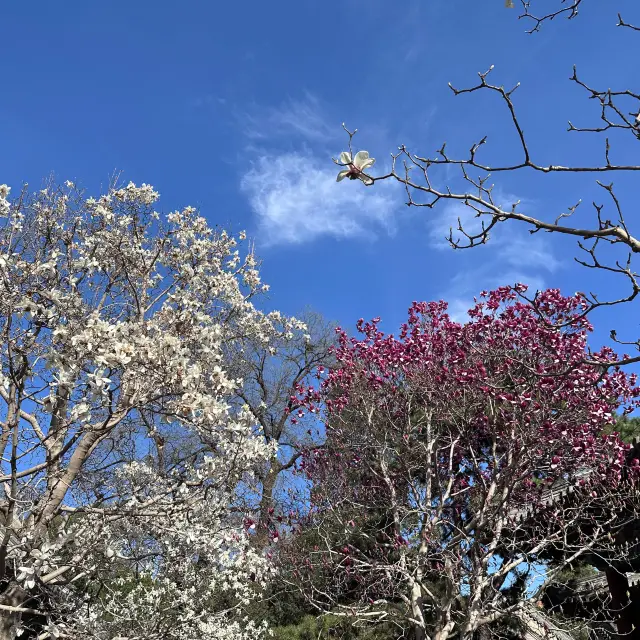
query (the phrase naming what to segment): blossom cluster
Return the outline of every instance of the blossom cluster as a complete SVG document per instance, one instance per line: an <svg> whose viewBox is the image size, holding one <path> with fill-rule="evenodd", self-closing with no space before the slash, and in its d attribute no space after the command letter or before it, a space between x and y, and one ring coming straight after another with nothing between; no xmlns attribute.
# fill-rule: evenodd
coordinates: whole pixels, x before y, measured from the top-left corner
<svg viewBox="0 0 640 640"><path fill-rule="evenodd" d="M587 339L592 327L582 312L587 304L580 294L566 298L554 289L545 291L537 298L537 308L521 300L518 294L527 291L523 284L482 293L479 301L469 312L470 322L460 324L450 320L445 302L414 302L397 338L379 331L379 318L356 324L362 339L340 332L336 356L340 365L323 376L320 387L300 388L308 410L315 413L324 402L329 420L353 403L352 389L359 390L362 384L379 393L380 403L388 408L390 394L400 399L408 384L424 394L423 402L445 396L453 402L474 396L477 401L469 418L475 425L475 437L480 440L490 427L507 434L510 427L526 425L526 440L537 443L537 463L540 469L557 470L551 476L590 464L611 480L620 480L630 446L622 443L616 436L601 437L602 429L611 424L616 409L628 413L638 407L640 392L636 374L627 374L619 366L605 374L597 364L617 357L608 346L591 355L587 349Z"/></svg>
<svg viewBox="0 0 640 640"><path fill-rule="evenodd" d="M258 468L274 455L274 444L265 444L251 410L232 403L232 394L243 382L228 371L225 355L231 345L248 337L268 349L271 342L304 327L296 319L257 310L252 300L268 287L261 282L252 250L241 253L242 239L211 228L197 210L190 207L161 216L154 208L159 195L150 185L114 187L98 198L86 197L71 182L10 201L8 187L0 185L0 278L5 284L0 304L2 366L0 392L10 430L16 433L17 447L2 450L2 477L12 498L3 506L11 516L1 531L7 560L1 591L22 590L24 602L41 603L44 617L67 638L143 637L152 640L191 637L205 639L259 637L265 630L245 621L242 612L249 598L255 597L267 571L264 559L254 552L234 507L239 482L249 482ZM14 630L19 634L22 623L17 615ZM211 604L226 598L225 607Z"/></svg>
<svg viewBox="0 0 640 640"><path fill-rule="evenodd" d="M614 541L630 518L639 517L640 466L632 448L612 432L617 413L636 410L640 397L637 377L618 368L606 370L599 363L615 356L608 348L591 354L586 343L591 327L583 313L586 303L582 295L564 297L555 289L538 294L535 306L523 301L524 285L482 292L464 325L450 320L445 302L414 302L397 336L381 332L379 318L359 321L357 338L339 330L335 368L318 373L318 383L297 388L305 408L296 414L313 413L322 420L327 439L322 447L308 451L298 469L311 484L310 503L299 519L301 531L286 549L301 585L312 580L318 592L317 607L350 599L353 615L388 617L387 602L405 602L409 611L397 611L399 625L409 621L426 636L448 638L508 615L508 601L499 590L534 564L544 566L555 557L544 578L549 581L572 558L590 558L594 562L614 562L624 557L624 549ZM526 598L536 598L547 581L529 581ZM433 616L437 611L451 611L451 618ZM305 538L304 530L318 533Z"/></svg>

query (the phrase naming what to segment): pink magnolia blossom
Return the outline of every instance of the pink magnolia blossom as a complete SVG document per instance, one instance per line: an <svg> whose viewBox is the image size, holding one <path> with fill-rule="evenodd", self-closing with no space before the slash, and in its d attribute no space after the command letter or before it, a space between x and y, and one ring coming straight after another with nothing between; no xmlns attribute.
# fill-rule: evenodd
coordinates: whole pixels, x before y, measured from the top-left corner
<svg viewBox="0 0 640 640"><path fill-rule="evenodd" d="M637 504L640 465L617 435L602 433L614 423L616 411L630 412L638 406L640 393L636 377L616 368L605 370L596 363L616 359L609 347L590 354L586 340L593 327L583 315L586 303L582 294L566 297L553 288L536 296L537 310L520 297L527 287L519 285L481 293L465 325L451 321L444 302L414 302L397 336L381 332L378 319L357 322L358 338L339 330L335 369L319 374L319 384L297 389L306 406L321 407L327 444L305 456L300 470L312 484L310 510L302 524L323 531L324 547L311 553L311 565L328 583L322 587L338 601L342 594L359 594L362 610L371 616L369 600L400 599L411 604L411 622L439 639L448 637L438 621L429 624L425 611L447 610L464 589L476 609L458 614L460 626L447 630L452 636L500 610L495 589L520 567L550 557L586 557L593 552L612 559L618 552L604 536L615 528L617 515ZM445 581L442 594L415 585L421 579ZM540 584L529 591L532 604L540 598ZM349 573L345 574L345 548L350 558Z"/></svg>

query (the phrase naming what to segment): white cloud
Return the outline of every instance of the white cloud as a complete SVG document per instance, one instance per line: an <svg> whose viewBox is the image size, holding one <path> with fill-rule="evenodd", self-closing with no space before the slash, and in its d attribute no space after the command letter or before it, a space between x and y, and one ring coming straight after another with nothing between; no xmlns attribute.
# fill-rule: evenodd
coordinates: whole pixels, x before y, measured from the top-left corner
<svg viewBox="0 0 640 640"><path fill-rule="evenodd" d="M434 210L434 216L428 220L431 245L439 249L451 248L447 239L452 231L454 241L459 240L463 246L467 241L465 236L458 229L459 223L468 235L475 235L481 233L483 222L486 227L491 221L490 215L478 215L475 210L468 206L461 200L447 200L443 203L439 203ZM494 189L492 193L493 200L497 206L506 211L510 210L514 204L518 203L518 211L527 206L533 206L533 201L525 200L514 195ZM499 224L491 230L489 242L495 246L496 243L500 244L505 240L514 237L513 230L517 223L508 226L508 232L504 233L505 225ZM521 230L525 232L528 238L531 234L527 233L525 226L521 223ZM516 231L516 236L523 237L521 232Z"/></svg>
<svg viewBox="0 0 640 640"><path fill-rule="evenodd" d="M451 319L456 322L463 324L469 321L468 310L473 307L473 298L452 298L447 300L448 305L447 312Z"/></svg>
<svg viewBox="0 0 640 640"><path fill-rule="evenodd" d="M326 110L318 98L306 92L299 100L290 99L276 108L253 109L243 116L244 133L250 144L247 154L256 158L249 171L241 178L241 189L248 199L257 221L257 235L265 245L300 244L324 237L347 239L373 239L382 234L391 234L395 231L394 216L402 203L402 196L399 185L386 182L368 188L361 184L348 181L337 184L336 179L339 169L331 160L349 141L339 122L331 123L326 116Z"/></svg>
<svg viewBox="0 0 640 640"><path fill-rule="evenodd" d="M512 228L510 234L500 234L499 239L499 246L498 250L501 258L514 267L542 269L551 272L555 271L559 267L560 263L554 256L549 242L544 240L549 236L530 235L524 228L518 232ZM517 222L506 223L516 226ZM522 233L523 229L526 234Z"/></svg>
<svg viewBox="0 0 640 640"><path fill-rule="evenodd" d="M548 236L531 235L526 225L515 222L498 223L492 231L487 246L466 253L465 267L452 277L442 297L450 302L449 311L452 318L463 323L468 320L467 311L474 305L473 298L482 290L490 290L505 285L512 285L518 282L528 284L530 293L547 288L546 277L557 270L561 263L554 255ZM429 222L430 244L436 249L452 249L446 238L449 234L449 229L453 227L454 239L461 238L463 246L465 238L456 229L459 217L463 228L470 235L480 233L482 220L490 221L488 216L477 217L474 211L459 201L448 201L436 214ZM503 208L510 209L512 204L520 200L514 195L494 192L494 200ZM521 201L520 207L533 208L535 203Z"/></svg>
<svg viewBox="0 0 640 640"><path fill-rule="evenodd" d="M547 240L548 236L533 235L529 233L530 228L522 223L508 221L504 223L499 223L492 229L486 246L492 263L503 271L506 265L517 269L530 268L554 272L560 263L553 255L550 244ZM458 229L459 223L468 235L478 235L482 230L482 224L488 225L492 219L487 215L477 216L476 212L461 201L450 200L434 211L435 215L428 221L430 244L437 249L450 249L451 246L447 239L452 229L454 241L459 241L463 247L468 241ZM519 202L519 211L524 207L532 208L534 203L510 194L494 190L493 197L496 204L505 210L510 210L514 203Z"/></svg>
<svg viewBox="0 0 640 640"><path fill-rule="evenodd" d="M464 243L465 237L457 230L459 222L467 234L472 235L479 233L482 227L482 219L475 217L475 212L461 201L449 200L444 203L441 207L433 210L433 215L428 221L428 231L430 239L430 243L434 248L441 249L452 249L448 239L452 231L454 240L460 239Z"/></svg>
<svg viewBox="0 0 640 640"><path fill-rule="evenodd" d="M327 144L339 138L343 133L339 122L329 123L326 118L319 100L313 94L305 93L304 98L297 100L290 99L282 104L277 108L265 108L255 109L243 115L244 132L246 137L254 141L264 141L282 137L287 139L296 138L315 143Z"/></svg>
<svg viewBox="0 0 640 640"><path fill-rule="evenodd" d="M252 168L242 179L241 188L246 193L253 210L258 219L259 237L269 245L284 244L298 244L310 241L322 236L332 236L338 238L372 239L382 232L389 234L394 232L393 216L399 202L396 184L384 183L369 187L347 181L336 184L337 169L324 154L318 157L307 151L281 154L265 153L258 158Z"/></svg>
<svg viewBox="0 0 640 640"><path fill-rule="evenodd" d="M528 293L533 294L537 290L542 290L546 288L545 280L540 274L528 273L516 270L500 270L495 263L490 263L471 272L459 272L452 280L445 294L440 296L448 302L448 313L453 320L460 323L464 323L470 320L467 312L475 305L474 299L483 290L492 290L502 286L520 283L528 285Z"/></svg>
<svg viewBox="0 0 640 640"><path fill-rule="evenodd" d="M471 271L460 272L453 277L450 283L451 288L457 295L470 294L470 300L482 290L489 290L506 285L513 285L517 283L523 283L529 285L529 291L545 288L545 281L541 274L505 267L496 262L490 262Z"/></svg>

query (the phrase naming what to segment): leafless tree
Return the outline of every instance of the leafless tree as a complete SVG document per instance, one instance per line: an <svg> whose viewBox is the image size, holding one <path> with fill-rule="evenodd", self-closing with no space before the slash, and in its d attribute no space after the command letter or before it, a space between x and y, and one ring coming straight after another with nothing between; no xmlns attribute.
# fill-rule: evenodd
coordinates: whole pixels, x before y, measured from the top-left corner
<svg viewBox="0 0 640 640"><path fill-rule="evenodd" d="M466 98L480 93L493 95L506 109L507 117L519 150L519 159L512 162L486 162L482 153L488 143L487 135L473 142L464 157L452 156L444 142L433 156L425 156L402 145L392 157L392 168L386 175L374 176L360 171L351 160L354 131L349 131L349 154L336 163L346 167L350 178L359 177L369 187L382 180L395 180L404 185L409 206L432 209L442 201L456 201L467 206L480 221L480 229L471 229L458 220L457 230L451 230L448 240L452 247L458 249L472 248L487 242L493 230L504 222L520 222L527 226L531 234L547 232L576 238L579 251L575 259L582 266L617 276L626 282L626 293L609 297L593 292L588 293L589 306L585 313L599 308L634 302L640 293L640 282L632 259L640 250L640 239L631 228L634 212L628 209L635 206L619 198L614 188L615 177L640 172L640 163L617 162L613 143L640 142L640 88L633 86L637 79L634 62L629 61L630 86L613 88L594 86L573 67L569 80L599 106L600 120L591 124L568 124L569 134L592 134L602 140L603 161L566 166L535 157L518 110L516 90L520 83L508 89L493 80L493 66L478 74L478 82L462 89L449 85L454 94ZM591 176L602 190L603 201L593 203L594 218L591 224L571 224L580 201L546 218L533 215L518 201L506 205L495 196L493 180L502 175L529 170L541 174L585 174ZM537 14L537 0L520 0L521 18L532 35L541 30L545 24L557 18L577 18L580 9L593 0L560 0L553 10ZM617 14L617 25L622 37L627 37L640 28ZM635 350L640 349L640 339L619 339L614 329L610 334L614 341ZM451 171L437 172L443 167L456 170L466 186L462 189L451 186ZM620 358L619 364L629 364L640 361L640 354Z"/></svg>
<svg viewBox="0 0 640 640"><path fill-rule="evenodd" d="M629 547L619 543L638 515L637 495L623 496L619 489L602 489L592 496L593 486L580 489L578 475L569 483L561 481L535 498L528 509L518 485L538 465L535 440L516 428L508 439L498 428L493 434L493 453L471 444L475 427L469 421L469 406L448 407L431 405L428 412L395 418L369 392L358 389L360 406L336 421L332 427L341 432L340 442L331 443L324 454L334 457L316 477L318 503L323 505L307 522L305 534L283 551L283 561L297 568L295 583L318 610L351 617L360 625L390 623L421 640L517 638L521 632L551 630L550 638L571 638L575 632L588 632L594 625L614 631L619 611L629 600L612 603L606 575L624 576ZM599 565L598 589L590 589L590 582L575 586L568 568L581 561ZM459 482L461 448L471 461L468 475L471 486ZM492 455L501 460L502 470L482 475ZM586 606L569 608L567 602L577 595L593 598ZM421 392L414 392L406 401L422 406ZM349 464L357 456L358 466Z"/></svg>
<svg viewBox="0 0 640 640"><path fill-rule="evenodd" d="M258 475L257 495L251 496L257 515L255 542L261 546L271 543L270 538L277 534L278 524L298 497L291 480L291 473L302 454L317 446L323 440L314 421L298 414L301 404L297 388L322 368L328 368L335 362L330 350L335 343L335 325L328 322L317 312L307 310L298 318L307 325L305 329L292 331L287 335L284 331L278 340L266 345L257 340L236 341L229 350L230 368L238 378L242 379L242 386L236 391L239 402L246 403L259 422L262 435L268 445L278 444L278 450L261 468Z"/></svg>

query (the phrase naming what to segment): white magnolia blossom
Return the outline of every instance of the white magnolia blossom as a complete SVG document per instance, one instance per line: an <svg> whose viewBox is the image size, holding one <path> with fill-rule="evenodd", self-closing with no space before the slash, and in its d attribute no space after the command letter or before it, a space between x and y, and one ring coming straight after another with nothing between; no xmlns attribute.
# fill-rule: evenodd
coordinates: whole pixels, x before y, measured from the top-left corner
<svg viewBox="0 0 640 640"><path fill-rule="evenodd" d="M49 188L9 205L9 188L0 184L0 315L1 331L0 411L7 438L0 439L0 474L4 489L0 503L0 601L8 606L41 611L40 617L0 610L0 640L20 637L31 625L33 636L79 639L211 640L260 638L266 630L246 621L243 607L258 594L270 571L267 563L251 548L237 504L240 486L251 486L256 471L274 456L274 447L265 443L249 410L232 404L231 395L242 383L225 370L225 350L246 337L265 345L305 326L276 312L262 314L251 300L263 290L253 253L241 254L237 240L223 231L214 231L193 207L162 216L152 209L159 195L148 185L114 188L98 198L85 199L71 182L63 189Z"/></svg>
<svg viewBox="0 0 640 640"><path fill-rule="evenodd" d="M350 152L341 152L338 165L347 167L340 171L337 177L338 182L347 177L352 180L359 179L367 185L373 184L373 179L365 174L366 170L375 164L375 158L370 158L367 151L362 150L356 153L355 157L352 157Z"/></svg>
<svg viewBox="0 0 640 640"><path fill-rule="evenodd" d="M10 210L10 206L9 202L7 198L10 192L11 188L4 184L0 184L0 216L4 217L8 215Z"/></svg>

